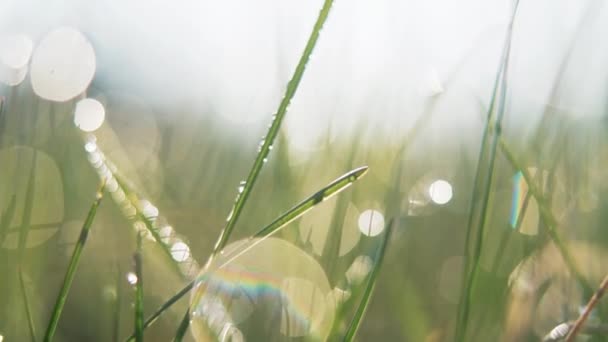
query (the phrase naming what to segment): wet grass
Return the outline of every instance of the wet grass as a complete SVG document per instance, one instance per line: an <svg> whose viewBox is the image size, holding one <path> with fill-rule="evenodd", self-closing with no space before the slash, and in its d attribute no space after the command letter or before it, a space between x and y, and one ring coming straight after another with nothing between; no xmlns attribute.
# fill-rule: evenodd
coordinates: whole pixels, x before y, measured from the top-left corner
<svg viewBox="0 0 608 342"><path fill-rule="evenodd" d="M93 223L99 206L103 197L105 186L103 182L96 194L96 198L89 211L83 225L77 242L72 253L65 276L55 303L50 320L47 327L44 338L44 341L52 341L54 337L65 303L67 298L79 264L82 252L85 246L91 227Z"/></svg>
<svg viewBox="0 0 608 342"><path fill-rule="evenodd" d="M603 222L604 194L600 192L596 212L572 217L592 227L574 239L565 232L553 202L558 182L557 170L569 159L565 137L552 147L551 133L566 135L568 124L561 124L558 133L540 129L532 140L537 149L522 147L503 134L503 119L507 114L510 44L517 6L516 2L489 105L485 113L478 160L468 160L464 152L455 159L452 151L440 156L450 162L461 158L452 171L465 174L459 181L451 180L456 192L469 192L465 200L452 200L468 209L459 211L449 204L426 203L423 214L412 213L411 194L421 176L439 164L426 155L411 162L412 146L436 114L439 98L431 98L410 130L395 143L371 147L359 140L367 127L360 127L352 140L332 142L307 165L296 165L287 149L291 137L279 133L333 3L326 0L284 94L259 146L253 164L249 166L251 144L242 154L240 144L221 141L195 158L199 144L190 144L187 164L197 173L186 189L175 186L189 177L167 177L161 197L152 195L162 208L178 208L177 213L164 213L178 231L189 224L192 257L207 258L207 271L225 266L270 236L279 235L310 254L323 267L331 286L351 296L336 306L329 341L367 340L381 336L387 340L477 341L497 339L510 333L507 316L516 294L517 274L501 275L501 268L539 260L545 245L555 246L573 287L582 287L582 298L569 298L572 302L588 304L576 322L565 314L562 322L569 324L571 338L580 331L601 340L602 324L582 326L596 304L599 320L604 318L599 300L608 282L603 281L598 292L588 264L581 264L570 242L587 238L584 233L598 234L600 245L607 243L599 228ZM109 283L112 310L108 313L88 312L83 303L66 305L68 294L82 298L75 274L81 262L96 263L81 256L102 196L92 204L68 263L68 268L51 311L44 341L51 341L64 323L64 339L84 339L89 327L74 328L80 311L107 319L93 330L101 337L106 329L112 340L172 339L179 341L189 338L190 311L200 298L192 297L190 303L182 303L199 280L186 272L160 232L161 218L146 216L140 204L148 189L140 188L116 167L112 176L136 213L132 217L119 212L119 202L105 209L103 226L129 227L118 235L111 271L91 272L91 267L80 267L85 281ZM27 279L41 280L26 261L49 252L41 248L30 250L26 246L35 227L53 224L32 221L37 173L37 153L33 153L24 194L0 201L0 246L4 245L12 231L18 233L15 256L2 249L7 261L3 271L11 269L10 263L16 260L20 308L25 314L24 326L31 340L36 342L39 318L48 315L34 304L40 294L28 288ZM366 208L382 208L387 223L380 237L362 236L353 249L342 255L342 235L347 228L348 207L353 203ZM65 146L82 144L74 127L56 126L62 119L62 111L53 106L52 144L36 146L63 161L63 166L82 170L63 182L89 185L96 177L87 173L92 169L64 158ZM316 214L314 208L356 182L357 186L339 196L327 223L328 233L319 255L314 254L312 230L302 238L299 217ZM512 217L494 218L501 200L498 188L512 185L511 175L520 173L528 188L514 226L510 226ZM448 281L448 290L458 294L450 301L439 295L437 273L445 260L463 255L461 278ZM346 268L359 256L370 256L374 265L359 285L345 279ZM124 254L132 255L134 237L137 247L135 254L136 291L123 291L124 275ZM533 212L533 203L537 208L539 237L522 238L520 232L525 217ZM0 95L0 133L15 122L6 119L15 112L4 105L26 101L6 101ZM530 295L536 311L555 279L545 279ZM216 263L218 255L235 236L245 237L242 245ZM132 228L140 222L160 249L142 248L142 231ZM529 172L530 161L549 159L548 175ZM66 220L82 207L78 192L68 193L72 202ZM530 326L523 328L524 341L544 336ZM167 164L171 156L171 145L161 145L160 159ZM157 274L171 280L165 288L148 279ZM169 123L163 136L169 141L179 135ZM230 160L231 175L220 166L207 164ZM0 334L23 337L0 323ZM578 182L568 188L570 198L578 195ZM295 198L306 198L288 210L284 205ZM549 110L543 114L543 124L555 120ZM12 140L0 136L0 147L7 148ZM322 182L353 169L322 188ZM484 252L494 248L498 249L489 262ZM33 122L19 122L18 127L33 129ZM198 135L212 134L213 128L200 128ZM352 168L377 158L371 167ZM227 207L232 208L225 221L220 217ZM122 305L134 303L127 316ZM11 225L19 213L22 221L15 227ZM9 294L8 285L0 284L0 289ZM234 186L238 185L237 198L232 199ZM15 307L2 297L1 305ZM233 179L241 179L248 169L245 180L240 184ZM578 178L574 170L567 177ZM145 318L153 306L157 310ZM144 268L147 282L144 293ZM202 208L212 208L198 215ZM367 172L366 180L358 181Z"/></svg>

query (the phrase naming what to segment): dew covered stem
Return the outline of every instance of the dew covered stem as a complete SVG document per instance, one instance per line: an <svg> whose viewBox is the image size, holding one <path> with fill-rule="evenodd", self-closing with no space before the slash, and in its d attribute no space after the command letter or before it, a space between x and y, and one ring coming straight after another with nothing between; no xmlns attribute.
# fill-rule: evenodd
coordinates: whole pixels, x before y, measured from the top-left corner
<svg viewBox="0 0 608 342"><path fill-rule="evenodd" d="M52 341L69 291L77 269L80 257L99 206L103 197L105 186L105 182L102 182L96 194L96 198L91 207L84 223L78 240L73 252L59 293L54 307L50 321L45 334L44 341L47 342Z"/></svg>
<svg viewBox="0 0 608 342"><path fill-rule="evenodd" d="M275 139L278 134L281 124L287 112L290 103L297 90L309 60L318 40L320 32L329 14L333 0L325 0L309 38L292 77L288 83L286 91L272 120L267 133L260 143L259 150L250 171L244 184L239 185L239 192L235 202L227 220L227 222L218 239L212 254L218 253L221 249L225 247L248 198L271 149Z"/></svg>
<svg viewBox="0 0 608 342"><path fill-rule="evenodd" d="M226 256L226 261L219 266L213 266L218 268L224 266L228 263L252 248L266 238L277 232L291 222L305 214L316 205L347 188L367 173L368 167L364 166L355 169L347 173L333 181L325 187L310 196L280 216L268 225L260 230L255 234L251 238L252 243L245 243L242 248L238 248ZM155 322L160 315L185 295L193 288L195 281L192 281L166 302L145 321L144 328L146 328ZM135 336L130 336L126 341L132 341ZM212 260L206 264L210 265Z"/></svg>

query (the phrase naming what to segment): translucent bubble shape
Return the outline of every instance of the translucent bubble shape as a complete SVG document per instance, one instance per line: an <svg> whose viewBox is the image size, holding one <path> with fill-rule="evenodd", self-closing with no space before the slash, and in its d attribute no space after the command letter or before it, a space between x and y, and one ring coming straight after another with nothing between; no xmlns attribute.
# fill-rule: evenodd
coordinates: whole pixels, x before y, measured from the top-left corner
<svg viewBox="0 0 608 342"><path fill-rule="evenodd" d="M62 179L56 163L50 156L39 150L24 146L14 146L0 150L0 210L6 221L6 230L0 232L0 247L11 249L17 248L22 237L26 248L39 245L46 241L57 232L64 216L64 197Z"/></svg>
<svg viewBox="0 0 608 342"><path fill-rule="evenodd" d="M28 68L27 64L30 58L33 47L33 44L30 38L22 34L0 35L0 82L13 86L20 84L26 76Z"/></svg>
<svg viewBox="0 0 608 342"><path fill-rule="evenodd" d="M327 298L332 298L328 280L321 266L310 256L287 241L276 238L268 238L262 241L250 239L236 242L228 246L216 260L200 274L191 299L192 330L196 341L257 341L326 340L334 318L335 303ZM258 244L244 253L239 253L252 243Z"/></svg>
<svg viewBox="0 0 608 342"><path fill-rule="evenodd" d="M82 33L72 28L64 27L49 32L42 40L34 52L31 64L31 83L36 94L45 99L60 102L67 101L83 93L93 79L96 67L96 58L92 46Z"/></svg>
<svg viewBox="0 0 608 342"><path fill-rule="evenodd" d="M77 103L75 111L74 120L75 125L85 132L91 132L96 130L103 124L105 117L105 110L102 104L98 101L94 99L87 98L81 100Z"/></svg>

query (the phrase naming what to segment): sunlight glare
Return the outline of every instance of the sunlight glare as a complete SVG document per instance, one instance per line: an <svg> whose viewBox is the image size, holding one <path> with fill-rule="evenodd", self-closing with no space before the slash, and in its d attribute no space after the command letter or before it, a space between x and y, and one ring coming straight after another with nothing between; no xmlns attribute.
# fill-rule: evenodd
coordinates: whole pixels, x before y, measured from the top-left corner
<svg viewBox="0 0 608 342"><path fill-rule="evenodd" d="M432 183L429 188L429 194L433 202L437 204L442 205L448 203L452 199L453 193L452 185L448 182L440 179Z"/></svg>
<svg viewBox="0 0 608 342"><path fill-rule="evenodd" d="M374 210L366 210L359 216L358 223L359 229L364 235L372 237L379 235L384 229L384 218L382 214L378 211Z"/></svg>
<svg viewBox="0 0 608 342"><path fill-rule="evenodd" d="M63 27L47 33L34 51L31 64L31 81L34 92L39 96L50 101L65 102L83 93L91 82L95 73L96 65L96 58L93 48L85 36L79 31L73 28Z"/></svg>
<svg viewBox="0 0 608 342"><path fill-rule="evenodd" d="M105 119L105 110L103 106L99 101L89 98L81 100L77 103L74 116L74 124L83 131L88 132L92 132L98 129L103 123ZM88 142L85 146L85 150L87 148Z"/></svg>

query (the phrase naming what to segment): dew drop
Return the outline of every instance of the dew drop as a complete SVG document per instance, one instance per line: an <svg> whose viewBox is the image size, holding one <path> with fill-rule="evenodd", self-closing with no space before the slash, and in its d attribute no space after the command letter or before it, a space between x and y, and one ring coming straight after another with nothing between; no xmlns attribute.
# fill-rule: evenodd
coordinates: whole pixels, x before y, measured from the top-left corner
<svg viewBox="0 0 608 342"><path fill-rule="evenodd" d="M138 279L137 275L135 273L131 272L129 272L126 277L129 284L134 285L137 283Z"/></svg>
<svg viewBox="0 0 608 342"><path fill-rule="evenodd" d="M93 142L87 142L84 147L85 151L89 152L90 153L95 152L97 148L97 145Z"/></svg>
<svg viewBox="0 0 608 342"><path fill-rule="evenodd" d="M231 220L234 213L234 207L232 207L232 208L228 215L226 219L226 222L229 222Z"/></svg>
<svg viewBox="0 0 608 342"><path fill-rule="evenodd" d="M190 250L188 245L181 241L176 241L171 248L171 254L173 259L178 262L183 262L187 260L190 256Z"/></svg>

